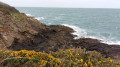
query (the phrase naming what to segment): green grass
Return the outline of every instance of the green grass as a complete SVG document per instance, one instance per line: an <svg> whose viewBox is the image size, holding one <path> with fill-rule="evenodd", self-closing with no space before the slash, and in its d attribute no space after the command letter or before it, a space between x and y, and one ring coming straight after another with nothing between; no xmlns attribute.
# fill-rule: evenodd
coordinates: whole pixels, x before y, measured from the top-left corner
<svg viewBox="0 0 120 67"><path fill-rule="evenodd" d="M23 21L24 17L22 14L18 13L11 13L11 15L13 18L15 22L19 22Z"/></svg>

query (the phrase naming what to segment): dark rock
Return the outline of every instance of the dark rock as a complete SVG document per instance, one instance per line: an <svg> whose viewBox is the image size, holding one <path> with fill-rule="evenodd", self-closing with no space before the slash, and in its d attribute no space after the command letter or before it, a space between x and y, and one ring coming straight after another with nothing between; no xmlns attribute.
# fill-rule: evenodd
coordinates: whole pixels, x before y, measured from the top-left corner
<svg viewBox="0 0 120 67"><path fill-rule="evenodd" d="M113 58L114 59L120 59L120 51L119 53L120 49L120 45L109 45L104 43L100 43L102 42L96 39L86 38L82 38L80 39L74 41L76 42L73 42L74 46L77 47L86 48L86 50L91 51L97 51L104 55L104 56Z"/></svg>

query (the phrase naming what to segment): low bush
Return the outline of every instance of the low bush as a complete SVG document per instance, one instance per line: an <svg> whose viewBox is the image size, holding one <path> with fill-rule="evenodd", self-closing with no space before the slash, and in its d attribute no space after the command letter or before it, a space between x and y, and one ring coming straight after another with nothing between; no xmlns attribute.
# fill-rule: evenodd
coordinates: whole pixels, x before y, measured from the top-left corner
<svg viewBox="0 0 120 67"><path fill-rule="evenodd" d="M6 67L119 67L120 65L120 63L110 59L111 58L106 58L99 53L95 51L86 51L85 49L77 48L76 49L74 48L70 49L62 50L64 49L62 49L56 52L45 53L41 52L31 51L26 50L16 51L5 51L1 50L0 53L0 62L1 66Z"/></svg>

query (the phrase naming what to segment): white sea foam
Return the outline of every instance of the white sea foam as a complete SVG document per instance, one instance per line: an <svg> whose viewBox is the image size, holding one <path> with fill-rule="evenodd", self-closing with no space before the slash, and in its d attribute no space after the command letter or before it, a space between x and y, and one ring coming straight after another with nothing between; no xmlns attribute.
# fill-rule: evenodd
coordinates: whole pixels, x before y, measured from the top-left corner
<svg viewBox="0 0 120 67"><path fill-rule="evenodd" d="M33 16L30 14L25 14L28 16Z"/></svg>
<svg viewBox="0 0 120 67"><path fill-rule="evenodd" d="M86 38L88 38L97 39L101 41L103 43L109 44L110 45L114 45L112 44L116 45L120 45L120 41L116 40L113 41L111 37L111 39L109 38L102 37L88 36L86 30L84 29L82 29L76 26L66 24L62 24L62 25L72 28L75 32L71 34L76 35L78 36L73 39Z"/></svg>
<svg viewBox="0 0 120 67"><path fill-rule="evenodd" d="M99 40L103 43L105 43L111 45L120 45L120 41L118 40L113 40L109 38L101 37L103 38L99 37L90 36L86 36L86 38L98 39Z"/></svg>
<svg viewBox="0 0 120 67"><path fill-rule="evenodd" d="M44 17L37 17L34 19L40 20L44 20Z"/></svg>
<svg viewBox="0 0 120 67"><path fill-rule="evenodd" d="M114 41L110 41L104 42L103 40L103 43L106 43L110 45L120 45L120 41L116 41L118 40Z"/></svg>
<svg viewBox="0 0 120 67"><path fill-rule="evenodd" d="M62 25L72 28L75 32L71 34L76 35L78 36L73 39L77 39L87 36L87 32L83 29L80 28L76 26L66 24L62 24Z"/></svg>
<svg viewBox="0 0 120 67"><path fill-rule="evenodd" d="M49 25L53 23L48 23L48 25Z"/></svg>

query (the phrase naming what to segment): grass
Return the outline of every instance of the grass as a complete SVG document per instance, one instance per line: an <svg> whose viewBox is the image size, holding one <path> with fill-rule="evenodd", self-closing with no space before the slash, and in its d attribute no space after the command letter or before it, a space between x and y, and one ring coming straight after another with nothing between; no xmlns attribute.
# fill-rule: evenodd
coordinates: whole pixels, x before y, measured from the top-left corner
<svg viewBox="0 0 120 67"><path fill-rule="evenodd" d="M110 59L111 58L106 58L99 53L95 51L86 51L85 49L77 48L78 49L71 48L73 49L68 49L64 50L62 49L56 52L45 53L41 52L29 51L25 50L17 51L2 51L1 49L0 54L0 62L1 66L6 67L4 66L9 67L120 67L120 63Z"/></svg>
<svg viewBox="0 0 120 67"><path fill-rule="evenodd" d="M23 21L24 17L22 14L18 13L11 13L11 16L14 18L15 22L19 22Z"/></svg>

